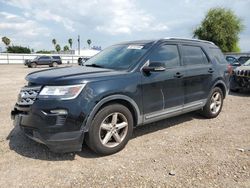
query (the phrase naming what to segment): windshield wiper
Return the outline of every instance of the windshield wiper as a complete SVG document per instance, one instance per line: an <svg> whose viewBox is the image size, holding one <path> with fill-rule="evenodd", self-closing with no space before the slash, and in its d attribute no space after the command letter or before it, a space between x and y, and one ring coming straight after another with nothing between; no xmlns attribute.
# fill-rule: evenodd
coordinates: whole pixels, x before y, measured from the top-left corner
<svg viewBox="0 0 250 188"><path fill-rule="evenodd" d="M84 66L91 67L104 68L103 66L95 64L88 64Z"/></svg>

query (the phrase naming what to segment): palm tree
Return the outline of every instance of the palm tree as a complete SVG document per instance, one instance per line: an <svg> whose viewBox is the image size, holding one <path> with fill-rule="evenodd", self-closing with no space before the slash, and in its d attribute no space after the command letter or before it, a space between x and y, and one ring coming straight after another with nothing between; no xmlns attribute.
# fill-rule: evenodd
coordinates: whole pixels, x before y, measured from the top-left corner
<svg viewBox="0 0 250 188"><path fill-rule="evenodd" d="M90 44L92 43L91 39L89 39L88 38L87 43L89 46L90 49Z"/></svg>
<svg viewBox="0 0 250 188"><path fill-rule="evenodd" d="M6 46L7 47L8 47L11 41L10 39L5 36L3 38L2 36L2 41Z"/></svg>
<svg viewBox="0 0 250 188"><path fill-rule="evenodd" d="M58 44L57 45L56 43L55 48L58 53L61 49L60 45Z"/></svg>
<svg viewBox="0 0 250 188"><path fill-rule="evenodd" d="M71 49L72 49L72 46L73 42L72 38L69 38L68 41L69 44Z"/></svg>
<svg viewBox="0 0 250 188"><path fill-rule="evenodd" d="M66 44L63 49L65 50L63 51L69 51L69 48Z"/></svg>
<svg viewBox="0 0 250 188"><path fill-rule="evenodd" d="M52 43L55 47L57 43L56 40L56 39L52 39Z"/></svg>

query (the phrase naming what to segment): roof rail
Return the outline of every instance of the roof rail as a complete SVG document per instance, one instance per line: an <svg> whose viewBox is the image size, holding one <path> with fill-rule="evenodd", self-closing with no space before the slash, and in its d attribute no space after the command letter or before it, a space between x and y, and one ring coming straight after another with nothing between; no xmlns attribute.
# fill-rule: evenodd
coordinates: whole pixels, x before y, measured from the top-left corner
<svg viewBox="0 0 250 188"><path fill-rule="evenodd" d="M163 39L177 40L192 41L201 42L208 43L214 45L215 45L213 42L205 40L196 39L188 38L174 37L167 37Z"/></svg>

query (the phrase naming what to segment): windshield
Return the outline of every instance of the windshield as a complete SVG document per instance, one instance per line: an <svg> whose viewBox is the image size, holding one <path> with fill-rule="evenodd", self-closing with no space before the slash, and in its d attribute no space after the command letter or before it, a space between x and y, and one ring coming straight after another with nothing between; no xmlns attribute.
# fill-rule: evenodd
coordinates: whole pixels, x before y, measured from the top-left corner
<svg viewBox="0 0 250 188"><path fill-rule="evenodd" d="M246 66L250 66L250 59L246 61L243 65Z"/></svg>
<svg viewBox="0 0 250 188"><path fill-rule="evenodd" d="M84 65L87 66L99 67L104 68L122 70L126 70L130 68L133 65L145 54L150 47L151 47L152 43L148 43L146 44L121 44L112 46L106 49L99 53L95 56L88 60Z"/></svg>

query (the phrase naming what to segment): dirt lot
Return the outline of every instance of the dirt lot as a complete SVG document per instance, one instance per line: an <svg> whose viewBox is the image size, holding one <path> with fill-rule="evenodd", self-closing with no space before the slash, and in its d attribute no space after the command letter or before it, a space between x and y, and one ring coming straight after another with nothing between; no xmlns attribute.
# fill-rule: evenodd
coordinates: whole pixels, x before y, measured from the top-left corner
<svg viewBox="0 0 250 188"><path fill-rule="evenodd" d="M44 146L28 139L23 134L18 128L13 128L10 118L10 112L15 102L19 90L25 83L24 76L29 72L35 70L26 68L21 65L0 65L0 177L0 183L1 187L228 187L250 187L250 93L246 92L239 94L230 94L225 101L222 113L215 119L205 119L195 113L191 113L152 124L137 128L134 132L134 136L123 151L113 155L104 157L99 157L93 153L84 145L83 152L63 154L55 154L51 152Z"/></svg>

